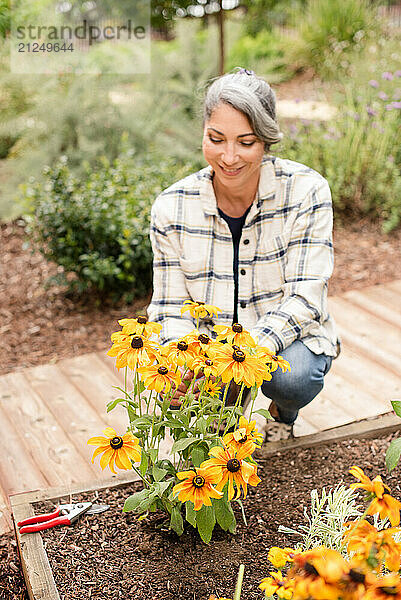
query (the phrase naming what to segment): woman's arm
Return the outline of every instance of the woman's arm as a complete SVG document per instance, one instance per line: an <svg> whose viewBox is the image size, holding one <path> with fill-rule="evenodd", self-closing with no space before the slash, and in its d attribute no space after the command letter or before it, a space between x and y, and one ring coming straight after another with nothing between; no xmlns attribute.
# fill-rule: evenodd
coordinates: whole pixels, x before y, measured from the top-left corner
<svg viewBox="0 0 401 600"><path fill-rule="evenodd" d="M275 352L281 352L294 341L307 335L316 322L323 323L327 317L327 283L332 273L333 267L332 225L333 223L331 193L327 183L324 179L322 184L313 187L302 202L291 232L285 269L285 282L282 287L283 297L275 310L270 311L260 318L251 331L254 338L258 338L258 343L269 348Z"/></svg>
<svg viewBox="0 0 401 600"><path fill-rule="evenodd" d="M195 323L187 312L181 317L181 308L184 300L190 299L186 285L185 278L180 265L179 256L179 251L172 242L170 237L166 231L166 224L163 224L163 217L157 209L156 202L152 209L151 215L150 236L154 258L153 263L153 295L148 310L149 320L162 323L163 327L160 336L160 342L164 344L181 337L192 331L195 327Z"/></svg>

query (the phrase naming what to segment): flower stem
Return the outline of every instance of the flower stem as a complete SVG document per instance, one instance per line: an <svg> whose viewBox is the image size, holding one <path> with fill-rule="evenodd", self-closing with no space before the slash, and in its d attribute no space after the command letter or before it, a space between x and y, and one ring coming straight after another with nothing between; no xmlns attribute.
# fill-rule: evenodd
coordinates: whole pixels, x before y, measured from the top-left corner
<svg viewBox="0 0 401 600"><path fill-rule="evenodd" d="M223 414L225 406L226 400L227 395L230 382L228 382L225 387L224 390L222 405L220 411L220 416L217 427L217 433L219 434L221 422L222 422Z"/></svg>
<svg viewBox="0 0 401 600"><path fill-rule="evenodd" d="M233 600L240 600L241 596L241 592L244 574L244 568L245 570L244 564L241 564L239 568L235 591L234 595Z"/></svg>

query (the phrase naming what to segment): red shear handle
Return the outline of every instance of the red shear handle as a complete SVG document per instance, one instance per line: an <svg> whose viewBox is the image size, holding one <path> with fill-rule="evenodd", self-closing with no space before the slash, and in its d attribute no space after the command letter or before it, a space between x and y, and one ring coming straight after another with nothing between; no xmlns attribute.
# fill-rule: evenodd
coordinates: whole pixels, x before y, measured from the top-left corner
<svg viewBox="0 0 401 600"><path fill-rule="evenodd" d="M20 527L33 524L51 520L59 516L60 516L60 510L61 509L57 508L51 513L50 513L39 515L35 515L31 517L24 519L16 524Z"/></svg>
<svg viewBox="0 0 401 600"><path fill-rule="evenodd" d="M71 523L70 519L66 516L62 516L49 521L30 525L21 527L19 531L21 534L26 533L32 533L40 531L51 528L57 526L66 525L70 525Z"/></svg>

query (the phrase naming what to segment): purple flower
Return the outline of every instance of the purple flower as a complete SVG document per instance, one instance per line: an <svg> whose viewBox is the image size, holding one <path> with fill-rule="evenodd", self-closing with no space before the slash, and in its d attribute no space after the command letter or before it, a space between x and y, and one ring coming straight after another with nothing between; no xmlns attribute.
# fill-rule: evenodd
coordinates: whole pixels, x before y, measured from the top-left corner
<svg viewBox="0 0 401 600"><path fill-rule="evenodd" d="M356 121L359 121L361 117L360 118L360 114L355 112L356 113L351 113L352 118Z"/></svg>
<svg viewBox="0 0 401 600"><path fill-rule="evenodd" d="M381 91L378 93L378 97L382 100L384 100L384 101L388 99L388 95L383 91Z"/></svg>
<svg viewBox="0 0 401 600"><path fill-rule="evenodd" d="M366 106L366 110L368 115L370 116L374 116L376 115L376 111L373 110L370 106Z"/></svg>
<svg viewBox="0 0 401 600"><path fill-rule="evenodd" d="M389 111L393 109L393 105L391 104L387 104L385 107L387 111Z"/></svg>
<svg viewBox="0 0 401 600"><path fill-rule="evenodd" d="M397 77L401 77L401 70L397 70L396 72L395 70L394 76Z"/></svg>
<svg viewBox="0 0 401 600"><path fill-rule="evenodd" d="M396 109L401 109L401 101L396 101L398 102L392 102L392 107Z"/></svg>
<svg viewBox="0 0 401 600"><path fill-rule="evenodd" d="M394 157L391 155L390 154L387 158L388 162L393 163L394 163Z"/></svg>
<svg viewBox="0 0 401 600"><path fill-rule="evenodd" d="M385 72L382 74L382 78L389 81L393 80L394 76L391 72Z"/></svg>
<svg viewBox="0 0 401 600"><path fill-rule="evenodd" d="M369 83L369 85L375 88L378 88L379 86L378 82L375 80L371 80L367 83Z"/></svg>
<svg viewBox="0 0 401 600"><path fill-rule="evenodd" d="M301 102L301 99L299 98L295 98L295 103L297 104Z"/></svg>

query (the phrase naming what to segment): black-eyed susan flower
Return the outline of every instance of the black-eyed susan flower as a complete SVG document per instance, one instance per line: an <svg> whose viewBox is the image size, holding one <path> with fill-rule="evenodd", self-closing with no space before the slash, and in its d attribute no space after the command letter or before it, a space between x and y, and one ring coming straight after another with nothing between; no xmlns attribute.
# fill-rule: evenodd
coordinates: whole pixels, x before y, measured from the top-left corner
<svg viewBox="0 0 401 600"><path fill-rule="evenodd" d="M265 592L266 597L270 597L276 594L280 598L287 600L291 600L293 593L293 582L285 576L284 576L280 570L276 572L271 572L269 577L263 579L258 587Z"/></svg>
<svg viewBox="0 0 401 600"><path fill-rule="evenodd" d="M228 482L228 500L230 501L234 496L234 482L237 489L236 499L239 497L242 487L244 494L244 498L246 497L248 484L254 486L258 484L260 480L256 473L256 466L243 459L249 456L249 446L245 444L237 453L231 449L219 446L215 446L210 449L209 454L212 458L205 461L200 466L207 470L212 479L216 484L217 490L222 490Z"/></svg>
<svg viewBox="0 0 401 600"><path fill-rule="evenodd" d="M210 359L208 355L196 355L188 360L188 366L196 375L201 369L204 374L206 379L208 379L212 376L217 378L217 367L212 359Z"/></svg>
<svg viewBox="0 0 401 600"><path fill-rule="evenodd" d="M171 364L181 366L189 365L189 363L194 357L194 351L190 347L189 343L183 338L176 341L172 342L163 348L163 353Z"/></svg>
<svg viewBox="0 0 401 600"><path fill-rule="evenodd" d="M131 336L138 335L146 337L149 337L153 334L158 335L162 328L162 324L149 321L146 316L139 316L136 318L125 318L118 321L118 322L122 327L122 332Z"/></svg>
<svg viewBox="0 0 401 600"><path fill-rule="evenodd" d="M275 547L271 547L268 553L268 559L275 568L280 569L284 567L287 563L292 561L295 555L300 553L300 551L288 547L284 548Z"/></svg>
<svg viewBox="0 0 401 600"><path fill-rule="evenodd" d="M226 340L228 344L235 345L242 347L255 347L256 343L248 331L245 330L242 325L238 323L235 323L231 326L215 325L213 329L218 334L216 340L219 341Z"/></svg>
<svg viewBox="0 0 401 600"><path fill-rule="evenodd" d="M121 332L116 332L112 337L113 344L111 348L107 353L110 357L116 357L116 367L119 369L127 366L133 371L139 364L139 366L148 364L154 361L157 355L157 346L147 338L139 335L129 336Z"/></svg>
<svg viewBox="0 0 401 600"><path fill-rule="evenodd" d="M347 544L347 549L348 553L355 553L356 557L360 560L366 561L374 553L376 559L382 564L383 562L390 571L398 571L400 567L401 551L401 544L397 543L393 536L401 530L398 527L383 529L379 531L365 519L358 522L349 522L344 525L348 528L343 535L343 539Z"/></svg>
<svg viewBox="0 0 401 600"><path fill-rule="evenodd" d="M179 472L175 475L182 481L173 487L173 494L178 495L178 499L182 502L191 501L194 505L194 510L197 511L201 509L203 505L211 506L211 498L220 499L224 495L213 486L214 480L210 473L201 466L195 469Z"/></svg>
<svg viewBox="0 0 401 600"><path fill-rule="evenodd" d="M401 580L399 574L392 573L394 574L388 574L376 579L375 581L369 582L365 593L362 600L401 600Z"/></svg>
<svg viewBox="0 0 401 600"><path fill-rule="evenodd" d="M275 371L280 367L282 372L291 371L291 368L289 362L281 356L274 353L267 348L262 346L257 346L255 349L255 355L263 362L267 365L271 373Z"/></svg>
<svg viewBox="0 0 401 600"><path fill-rule="evenodd" d="M183 339L188 342L190 348L194 353L195 355L201 353L206 353L208 349L215 343L208 335L204 333L200 333L196 330L189 334L185 335Z"/></svg>
<svg viewBox="0 0 401 600"><path fill-rule="evenodd" d="M360 483L352 483L350 486L351 489L356 489L360 488L366 490L370 494L377 495L381 496L384 492L384 488L390 491L390 489L387 485L383 483L381 476L377 476L373 481L367 476L366 476L361 468L357 466L353 466L349 469L349 473L356 478L360 480Z"/></svg>
<svg viewBox="0 0 401 600"><path fill-rule="evenodd" d="M143 383L147 389L154 390L159 393L163 392L167 395L173 385L177 388L181 382L181 375L179 371L172 371L168 361L165 362L158 362L154 365L146 365L137 369L142 376Z"/></svg>
<svg viewBox="0 0 401 600"><path fill-rule="evenodd" d="M141 450L139 445L139 441L130 431L122 436L118 436L115 430L108 426L103 432L106 437L99 436L93 437L88 440L87 444L98 446L95 450L92 457L92 464L96 456L103 454L100 460L100 465L103 470L108 464L111 471L116 474L114 463L119 469L128 470L132 468L131 461L138 462L141 460Z"/></svg>
<svg viewBox="0 0 401 600"><path fill-rule="evenodd" d="M221 386L218 385L218 382L208 381L207 381L205 386L203 390L203 393L213 398L219 397L221 392Z"/></svg>
<svg viewBox="0 0 401 600"><path fill-rule="evenodd" d="M232 432L226 434L223 439L223 443L227 446L232 448L237 452L245 443L250 442L254 445L253 450L249 453L253 453L256 447L260 447L263 441L263 437L256 428L256 421L248 421L244 416L240 416L237 428Z"/></svg>
<svg viewBox="0 0 401 600"><path fill-rule="evenodd" d="M196 319L200 318L204 318L207 316L214 316L218 317L218 313L221 312L221 309L215 306L207 304L203 302L196 302L189 300L183 302L183 306L181 309L181 314L183 314L187 311L189 311L191 316Z"/></svg>
<svg viewBox="0 0 401 600"><path fill-rule="evenodd" d="M251 387L255 385L260 386L269 376L268 368L256 357L249 354L246 350L242 350L237 346L231 346L228 344L223 344L210 350L211 356L217 367L217 373L222 379L223 383L227 383L233 379L238 384L244 383L246 387Z"/></svg>
<svg viewBox="0 0 401 600"><path fill-rule="evenodd" d="M400 519L401 502L394 498L390 494L385 493L385 489L390 490L390 488L382 481L381 476L376 476L372 481L364 474L363 470L356 466L353 466L348 472L361 481L350 485L350 488L354 489L361 488L367 491L373 498L367 510L367 514L372 515L378 513L382 519L389 518L390 522L393 527L399 525Z"/></svg>

